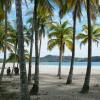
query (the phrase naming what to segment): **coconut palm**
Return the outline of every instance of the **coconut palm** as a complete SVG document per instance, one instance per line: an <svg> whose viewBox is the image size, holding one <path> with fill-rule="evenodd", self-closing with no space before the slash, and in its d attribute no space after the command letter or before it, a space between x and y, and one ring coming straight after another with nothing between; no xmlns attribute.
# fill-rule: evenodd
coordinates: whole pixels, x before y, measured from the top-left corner
<svg viewBox="0 0 100 100"><path fill-rule="evenodd" d="M3 49L4 51L4 56L2 68L0 76L0 81L1 83L2 79L4 72L6 61L6 40L7 36L6 35L8 30L7 29L7 21L8 23L7 19L8 21L7 13L10 12L11 8L12 0L7 1L3 0L0 1L2 8L3 13L4 11L5 23L5 33L4 31L5 35L4 34L5 38L4 36L5 44Z"/></svg>
<svg viewBox="0 0 100 100"><path fill-rule="evenodd" d="M51 50L56 46L60 47L59 48L59 61L58 76L60 80L61 78L61 70L62 56L63 55L65 46L67 46L71 51L72 49L72 27L68 27L67 24L68 26L68 22L66 21L62 23L54 23L50 24L50 31L51 31L48 36L49 38L48 45L48 49Z"/></svg>
<svg viewBox="0 0 100 100"><path fill-rule="evenodd" d="M12 28L9 24L8 22L8 25L7 30L8 28L7 32L8 31L6 35L7 35L7 38L5 42L5 26L3 22L1 23L0 24L0 51L4 52L4 48L6 44L7 51L8 50L13 51L12 38L12 36L14 32Z"/></svg>
<svg viewBox="0 0 100 100"><path fill-rule="evenodd" d="M45 35L47 28L47 23L51 21L51 18L52 12L49 13L47 8L45 11L45 8L40 6L39 8L38 6L38 12L37 10L38 16L37 15L38 25L39 29L38 27L39 39L39 57L40 59L40 54L41 48L42 38L46 37L45 36ZM31 80L31 66L32 58L32 54L33 40L33 35L34 31L33 33L34 29L32 27L31 29L32 31L31 41L30 50L30 55L29 66L28 79L29 84ZM33 26L35 25L32 25L33 20L34 19L30 17L27 22L31 24L31 27ZM32 11L31 11L26 14L29 15L31 14L32 16Z"/></svg>
<svg viewBox="0 0 100 100"><path fill-rule="evenodd" d="M77 16L79 19L81 15L81 5L83 4L83 0L55 0L55 1L59 7L60 9L60 16L63 17L66 13L67 12L71 11L73 14L73 42L72 51L72 55L70 69L68 77L66 84L71 84L72 83L73 69L74 63L75 49L75 41L76 27L76 20Z"/></svg>
<svg viewBox="0 0 100 100"><path fill-rule="evenodd" d="M24 51L23 53L24 49L24 43L23 28L22 14L22 10L21 6L22 0L15 0L16 14L16 21L17 29L18 43L18 52L19 60L20 74L20 81L21 95L21 100L30 100L30 98L28 92L28 86L26 72L26 68L24 56Z"/></svg>
<svg viewBox="0 0 100 100"><path fill-rule="evenodd" d="M89 26L85 25L83 27L83 32L78 34L76 37L76 39L81 40L80 46L81 48L82 44L85 45L88 41L88 27ZM95 26L91 26L91 29L92 41L97 43L97 47L100 39L100 28Z"/></svg>
<svg viewBox="0 0 100 100"><path fill-rule="evenodd" d="M58 0L56 0L59 4L60 6L59 5L61 12L60 10L62 17L66 12L67 11L72 11L73 13L73 43L72 56L70 69L68 77L66 84L71 84L72 83L72 79L73 73L74 63L75 49L75 41L76 27L76 18L77 18L81 19L82 11L82 6L85 6L86 10L87 9L86 7L87 3L86 5L86 0L63 0L62 2L60 1L58 2ZM91 18L94 19L96 18L96 14L98 11L98 0L91 0L91 9L90 9L92 13L91 14Z"/></svg>
<svg viewBox="0 0 100 100"><path fill-rule="evenodd" d="M38 28L39 30L38 21L38 7L42 6L41 7L41 10L43 8L44 10L44 8L49 10L47 11L51 11L52 10L51 7L50 1L52 0L35 0L34 3L34 13L33 11L34 15L33 13L34 17L34 26L35 40L35 70L34 83L32 88L30 92L32 94L37 94L39 89L39 50L38 46L39 42L39 35Z"/></svg>
<svg viewBox="0 0 100 100"><path fill-rule="evenodd" d="M5 31L5 25L3 23L2 26L0 28L0 49L3 53L5 49L5 45L6 46L6 50L9 50L10 52L13 51L12 38L13 30L9 28L11 27L8 27L7 33L6 35L4 29ZM0 81L2 81L3 74L4 72L5 66L2 66L1 72L0 75ZM7 37L5 41L5 34ZM7 62L6 61L2 63L4 64L3 65ZM4 60L6 60L5 58ZM1 25L1 24L0 23L0 25ZM5 53L5 55L6 55L6 54Z"/></svg>
<svg viewBox="0 0 100 100"><path fill-rule="evenodd" d="M18 62L19 60L18 52L17 54L16 51L14 51L10 53L8 58L7 61L7 62L11 61L14 62L12 61ZM27 50L24 50L24 54L25 53L24 55L25 59L24 57L25 61L27 61L29 60L29 54Z"/></svg>
<svg viewBox="0 0 100 100"><path fill-rule="evenodd" d="M34 25L35 29L34 27L35 31L35 80L32 88L30 92L30 94L37 94L39 89L39 59L38 46L38 32L37 19L37 12L39 0L34 0Z"/></svg>
<svg viewBox="0 0 100 100"><path fill-rule="evenodd" d="M88 92L89 90L90 77L91 71L91 56L92 52L91 54L92 50L91 51L92 47L92 43L91 39L92 41L91 27L91 23L90 10L90 0L87 0L87 12L88 26L88 61L86 74L83 87L81 92L84 93Z"/></svg>

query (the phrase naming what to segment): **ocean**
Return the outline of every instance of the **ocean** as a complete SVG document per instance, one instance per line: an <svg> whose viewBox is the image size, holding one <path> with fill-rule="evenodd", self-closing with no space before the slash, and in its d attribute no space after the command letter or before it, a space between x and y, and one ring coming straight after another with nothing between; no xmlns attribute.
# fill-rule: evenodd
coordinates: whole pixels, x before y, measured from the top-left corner
<svg viewBox="0 0 100 100"><path fill-rule="evenodd" d="M57 74L59 62L40 62L40 66L39 67L40 73L52 74L54 74L52 73ZM74 70L76 74L79 73L79 74L84 73L85 75L87 64L87 62L75 62L74 65ZM100 73L100 62L92 62L92 73ZM70 66L70 62L62 62L62 73L67 73L68 74ZM8 63L7 62L6 67L4 71L5 75L6 74L6 70L9 66L12 70L13 63ZM33 61L32 66L32 74L34 74L35 68L35 64ZM26 70L28 74L28 65L30 64L26 63ZM0 70L1 72L2 64L2 63L0 63Z"/></svg>

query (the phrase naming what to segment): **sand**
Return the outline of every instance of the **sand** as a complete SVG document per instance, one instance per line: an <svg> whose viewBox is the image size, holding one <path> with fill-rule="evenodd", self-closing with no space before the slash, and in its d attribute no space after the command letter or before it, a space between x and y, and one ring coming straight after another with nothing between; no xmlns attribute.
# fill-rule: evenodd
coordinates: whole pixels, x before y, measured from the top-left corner
<svg viewBox="0 0 100 100"><path fill-rule="evenodd" d="M94 67L92 68L92 72L90 84L90 90L88 94L82 94L78 93L80 92L83 85L85 76L86 68L87 67L76 67L74 70L73 84L69 85L66 86L66 81L69 69L69 68L62 67L62 79L59 80L56 76L57 72L57 66L53 67L47 67L49 66L40 68L40 75L39 92L38 96L31 96L31 100L100 100L100 68L98 67ZM3 78L3 83L0 87L4 88L4 93L5 93L6 90L6 93L4 96L3 92L1 93L0 94L0 100L19 100L20 90L19 76L14 76L11 78L5 75ZM31 89L32 85L33 84L29 85L29 90ZM5 96L6 95L7 95L7 98L5 98ZM33 80L32 81L33 83Z"/></svg>

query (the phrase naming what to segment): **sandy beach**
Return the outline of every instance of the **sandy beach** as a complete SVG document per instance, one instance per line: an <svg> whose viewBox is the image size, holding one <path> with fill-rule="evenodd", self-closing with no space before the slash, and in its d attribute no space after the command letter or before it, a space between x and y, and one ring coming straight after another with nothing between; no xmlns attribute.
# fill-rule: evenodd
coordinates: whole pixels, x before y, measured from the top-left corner
<svg viewBox="0 0 100 100"><path fill-rule="evenodd" d="M68 85L66 87L66 81L69 69L69 67L67 67L67 68L63 66L62 69L62 79L59 80L56 76L57 72L57 70L58 66L51 67L46 65L40 65L40 88L38 96L31 96L31 100L100 100L100 68L98 67L93 67L92 69L92 73L90 85L90 92L87 94L82 94L78 93L80 92L84 81L86 69L84 66L80 67L75 66L74 72L73 83L74 84ZM6 99L9 100L19 100L20 85L19 80L19 76L15 76L11 77L11 78L5 75L3 79L3 81L2 88L3 86L6 92L5 96L8 92L9 96L8 94L9 99ZM6 97L2 95L3 91L0 95L1 100L6 100L5 98ZM6 65L6 69L9 66L13 66L10 63ZM32 69L32 75L34 72L34 65ZM29 86L29 91L32 87L32 84L30 85ZM28 68L28 65L27 66ZM6 70L5 71L6 73ZM32 82L33 84L33 81Z"/></svg>

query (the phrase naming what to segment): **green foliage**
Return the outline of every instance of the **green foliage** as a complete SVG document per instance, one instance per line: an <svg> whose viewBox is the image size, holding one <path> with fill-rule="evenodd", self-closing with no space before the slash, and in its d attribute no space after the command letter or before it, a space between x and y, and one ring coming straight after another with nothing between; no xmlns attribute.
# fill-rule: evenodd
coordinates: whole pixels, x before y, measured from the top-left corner
<svg viewBox="0 0 100 100"><path fill-rule="evenodd" d="M81 40L80 46L82 46L83 43L85 45L88 41L88 26L84 25L83 26L83 32L78 34L76 37L76 39ZM100 28L95 26L92 26L91 31L92 37L92 41L97 43L97 47L100 39Z"/></svg>
<svg viewBox="0 0 100 100"><path fill-rule="evenodd" d="M13 37L15 33L14 29L13 29L9 23L8 22L7 34L5 34L5 28L4 23L0 23L0 51L3 51L5 46L6 46L7 49L11 51L13 51L13 43L12 45L13 41ZM7 37L6 39L5 41L5 37Z"/></svg>
<svg viewBox="0 0 100 100"><path fill-rule="evenodd" d="M66 22L61 23L63 24L59 23L53 23L49 24L50 30L50 32L48 36L49 39L48 44L48 49L51 50L56 46L58 46L60 49L60 46L63 46L63 51L64 53L64 49L66 45L71 51L72 49L72 39L73 31L72 27L68 27L68 21L64 21Z"/></svg>

